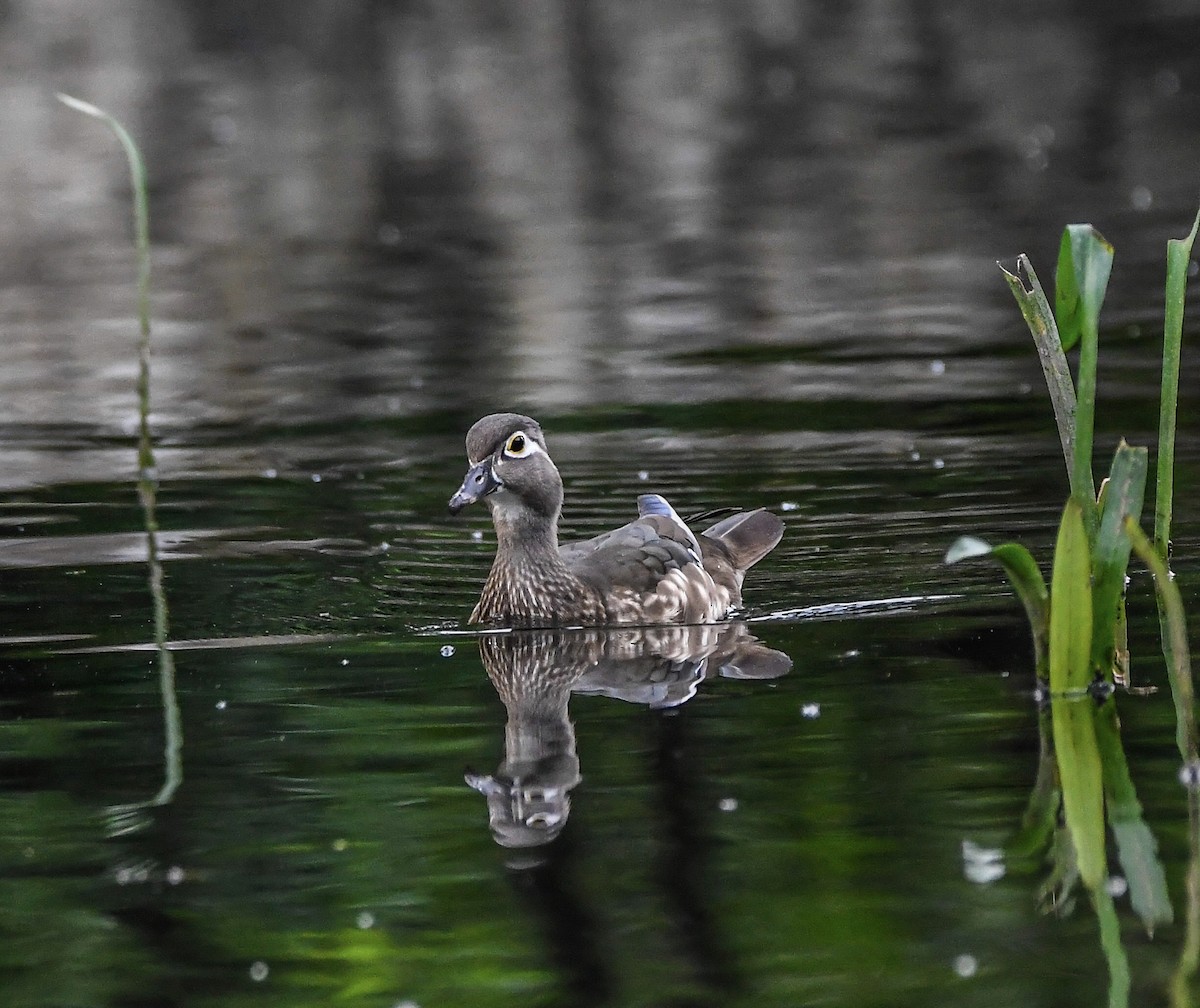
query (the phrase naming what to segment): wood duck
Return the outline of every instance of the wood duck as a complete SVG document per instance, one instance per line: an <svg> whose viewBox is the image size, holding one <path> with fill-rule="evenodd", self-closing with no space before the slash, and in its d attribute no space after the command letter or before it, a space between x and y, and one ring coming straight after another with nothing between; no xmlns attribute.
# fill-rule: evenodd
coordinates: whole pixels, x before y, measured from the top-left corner
<svg viewBox="0 0 1200 1008"><path fill-rule="evenodd" d="M465 441L470 469L448 505L452 514L481 499L489 507L497 537L497 554L470 622L517 627L598 626L621 624L700 624L720 621L740 605L744 573L779 543L784 527L779 517L761 509L727 516L697 535L690 530L664 498L653 493L638 497L638 519L591 539L559 546L557 525L563 501L563 484L537 421L518 413L487 415L472 426Z"/></svg>

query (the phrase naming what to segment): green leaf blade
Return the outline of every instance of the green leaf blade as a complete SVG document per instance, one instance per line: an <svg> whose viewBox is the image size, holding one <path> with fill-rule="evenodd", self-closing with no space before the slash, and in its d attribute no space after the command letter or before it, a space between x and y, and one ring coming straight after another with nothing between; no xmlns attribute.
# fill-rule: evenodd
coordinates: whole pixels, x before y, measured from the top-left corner
<svg viewBox="0 0 1200 1008"><path fill-rule="evenodd" d="M1092 681L1091 651L1092 629L1091 552L1084 525L1082 505L1073 497L1066 503L1056 542L1050 597L1049 650L1049 679L1052 696L1084 691Z"/></svg>
<svg viewBox="0 0 1200 1008"><path fill-rule="evenodd" d="M1085 885L1094 892L1100 890L1106 876L1106 864L1102 769L1096 734L1095 707L1090 695L1073 697L1052 697L1051 709L1055 755L1059 770L1065 820L1076 852L1079 873Z"/></svg>
<svg viewBox="0 0 1200 1008"><path fill-rule="evenodd" d="M1001 564L1013 589L1024 607L1030 626L1034 646L1037 675L1043 679L1047 678L1047 665L1049 621L1049 594L1041 572L1029 551L1018 543L1008 543L993 547L983 540L975 537L964 536L956 540L947 551L945 561L948 565L966 559L990 556Z"/></svg>
<svg viewBox="0 0 1200 1008"><path fill-rule="evenodd" d="M1113 246L1090 224L1072 224L1065 227L1061 241L1056 273L1055 312L1061 343L1064 350L1070 350L1088 333L1095 335L1098 331L1098 321L1111 270L1114 254Z"/></svg>
<svg viewBox="0 0 1200 1008"><path fill-rule="evenodd" d="M1107 680L1112 681L1118 625L1122 617L1125 581L1132 545L1124 526L1126 516L1138 522L1143 508L1148 467L1148 453L1144 447L1131 447L1122 440L1115 454L1107 483L1101 496L1099 527L1092 556L1092 665L1101 670Z"/></svg>

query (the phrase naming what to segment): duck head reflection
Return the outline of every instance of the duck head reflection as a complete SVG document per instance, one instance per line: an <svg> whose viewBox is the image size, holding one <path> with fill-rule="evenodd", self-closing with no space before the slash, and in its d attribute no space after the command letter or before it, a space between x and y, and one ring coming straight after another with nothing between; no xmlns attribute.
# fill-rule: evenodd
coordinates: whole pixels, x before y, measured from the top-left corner
<svg viewBox="0 0 1200 1008"><path fill-rule="evenodd" d="M482 662L507 711L504 758L494 774L466 773L466 782L486 797L490 828L496 843L509 848L528 848L550 843L563 830L570 812L570 792L581 780L574 729L567 712L571 693L601 695L656 709L676 708L694 696L701 682L712 676L747 679L774 679L787 673L793 663L785 653L767 648L749 633L744 622L694 626L625 628L608 630L533 630L483 634L478 638Z"/></svg>

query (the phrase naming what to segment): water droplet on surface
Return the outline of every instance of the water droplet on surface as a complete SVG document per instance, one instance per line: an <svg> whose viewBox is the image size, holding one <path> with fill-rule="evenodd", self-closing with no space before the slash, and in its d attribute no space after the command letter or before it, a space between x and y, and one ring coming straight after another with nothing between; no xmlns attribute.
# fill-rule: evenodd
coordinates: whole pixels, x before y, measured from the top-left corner
<svg viewBox="0 0 1200 1008"><path fill-rule="evenodd" d="M257 983L265 980L269 974L269 967L265 962L258 960L251 964L249 971L250 978Z"/></svg>
<svg viewBox="0 0 1200 1008"><path fill-rule="evenodd" d="M445 644L440 649L440 656L447 658L453 656L455 653L455 649L453 645Z"/></svg>
<svg viewBox="0 0 1200 1008"><path fill-rule="evenodd" d="M1006 874L1003 849L983 847L970 840L963 840L961 848L964 876L967 880L976 884L984 885L998 880Z"/></svg>
<svg viewBox="0 0 1200 1008"><path fill-rule="evenodd" d="M1178 774L1179 780L1182 785L1190 790L1200 790L1200 763L1194 761L1183 764L1180 769Z"/></svg>

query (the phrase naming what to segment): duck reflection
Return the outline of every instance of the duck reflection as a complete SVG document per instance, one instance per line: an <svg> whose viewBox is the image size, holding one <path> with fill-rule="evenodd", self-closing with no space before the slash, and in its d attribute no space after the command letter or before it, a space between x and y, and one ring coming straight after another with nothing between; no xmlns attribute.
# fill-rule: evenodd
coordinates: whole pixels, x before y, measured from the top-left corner
<svg viewBox="0 0 1200 1008"><path fill-rule="evenodd" d="M583 631L533 630L481 635L479 643L482 662L507 711L504 757L494 774L466 773L466 782L486 797L490 830L497 843L508 848L532 848L552 842L566 825L570 809L570 792L581 780L574 730L567 711L572 693L600 695L660 710L684 705L706 678L773 679L786 674L792 663L787 654L766 647L750 634L744 622L697 626L643 627Z"/></svg>

